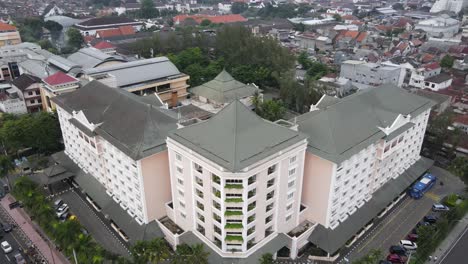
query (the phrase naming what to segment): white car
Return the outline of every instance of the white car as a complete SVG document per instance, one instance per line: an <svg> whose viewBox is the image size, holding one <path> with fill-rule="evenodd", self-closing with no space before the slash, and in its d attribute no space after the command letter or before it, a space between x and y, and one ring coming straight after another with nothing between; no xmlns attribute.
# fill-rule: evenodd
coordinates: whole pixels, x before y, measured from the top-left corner
<svg viewBox="0 0 468 264"><path fill-rule="evenodd" d="M407 250L416 250L417 248L417 244L411 241L407 240L401 240L400 243L401 246Z"/></svg>
<svg viewBox="0 0 468 264"><path fill-rule="evenodd" d="M13 249L10 244L6 241L2 241L0 245L5 254L7 254L13 251Z"/></svg>
<svg viewBox="0 0 468 264"><path fill-rule="evenodd" d="M59 216L59 219L62 215L66 214L69 210L69 208L67 204L63 204L57 209L56 213L58 218Z"/></svg>
<svg viewBox="0 0 468 264"><path fill-rule="evenodd" d="M440 204L433 204L432 209L432 211L436 212L437 211L449 211L449 208L447 206Z"/></svg>

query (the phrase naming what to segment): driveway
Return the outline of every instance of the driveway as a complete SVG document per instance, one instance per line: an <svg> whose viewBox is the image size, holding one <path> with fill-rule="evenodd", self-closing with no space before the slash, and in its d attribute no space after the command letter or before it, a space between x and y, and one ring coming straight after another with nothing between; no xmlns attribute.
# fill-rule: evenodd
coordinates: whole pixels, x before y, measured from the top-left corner
<svg viewBox="0 0 468 264"><path fill-rule="evenodd" d="M59 196L64 202L68 204L72 213L75 214L80 222L97 242L107 250L113 253L126 257L130 256L128 248L115 234L96 214L96 213L82 197L76 193L76 189L71 189L71 190L60 194ZM56 196L55 199L59 199Z"/></svg>
<svg viewBox="0 0 468 264"><path fill-rule="evenodd" d="M433 203L440 201L440 199L449 194L462 192L464 188L464 184L459 179L443 169L434 167L428 170L438 178L437 184L419 200L415 200L407 196L395 206L393 210L386 214L378 224L374 227L358 241L352 246L347 256L348 259L352 261L356 260L367 254L371 249L380 249L385 257L388 252L388 248L392 245L398 244L399 240L404 239L408 233L412 230L421 219L430 212ZM443 185L439 184L443 181Z"/></svg>

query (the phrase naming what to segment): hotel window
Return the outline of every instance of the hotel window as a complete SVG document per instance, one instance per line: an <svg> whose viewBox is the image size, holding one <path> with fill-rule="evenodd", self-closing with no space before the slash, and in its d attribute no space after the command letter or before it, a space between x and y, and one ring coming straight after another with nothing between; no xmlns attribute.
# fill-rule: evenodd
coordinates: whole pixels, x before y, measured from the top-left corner
<svg viewBox="0 0 468 264"><path fill-rule="evenodd" d="M199 172L199 173L203 173L203 169L202 166L198 165L199 164L194 163L194 166L195 170Z"/></svg>
<svg viewBox="0 0 468 264"><path fill-rule="evenodd" d="M182 212L180 212L180 215L185 219L186 218L186 214Z"/></svg>
<svg viewBox="0 0 468 264"><path fill-rule="evenodd" d="M184 181L182 179L178 178L177 180L180 185L183 185L184 183Z"/></svg>
<svg viewBox="0 0 468 264"><path fill-rule="evenodd" d="M292 192L288 194L287 198L288 200L293 198L294 196L294 192Z"/></svg>
<svg viewBox="0 0 468 264"><path fill-rule="evenodd" d="M275 172L276 170L276 165L273 165L269 167L268 170L268 175L269 175Z"/></svg>
<svg viewBox="0 0 468 264"><path fill-rule="evenodd" d="M288 182L288 188L292 188L295 184L295 183L294 179L293 181Z"/></svg>
<svg viewBox="0 0 468 264"><path fill-rule="evenodd" d="M290 158L290 164L294 163L296 161L296 157L298 156L294 156Z"/></svg>
<svg viewBox="0 0 468 264"><path fill-rule="evenodd" d="M286 210L288 211L292 208L293 204L292 203L288 205L287 204Z"/></svg>
<svg viewBox="0 0 468 264"><path fill-rule="evenodd" d="M176 168L178 173L182 174L183 173L183 169L180 167L178 167Z"/></svg>
<svg viewBox="0 0 468 264"><path fill-rule="evenodd" d="M175 156L176 156L176 160L181 161L182 161L182 156L178 153L176 153Z"/></svg>
<svg viewBox="0 0 468 264"><path fill-rule="evenodd" d="M181 207L185 208L185 204L183 202L179 201L179 203Z"/></svg>
<svg viewBox="0 0 468 264"><path fill-rule="evenodd" d="M292 218L292 214L291 214L287 216L286 217L286 222L290 220Z"/></svg>
<svg viewBox="0 0 468 264"><path fill-rule="evenodd" d="M290 169L289 172L289 176L291 176L295 174L296 173L296 169L294 168L292 169Z"/></svg>

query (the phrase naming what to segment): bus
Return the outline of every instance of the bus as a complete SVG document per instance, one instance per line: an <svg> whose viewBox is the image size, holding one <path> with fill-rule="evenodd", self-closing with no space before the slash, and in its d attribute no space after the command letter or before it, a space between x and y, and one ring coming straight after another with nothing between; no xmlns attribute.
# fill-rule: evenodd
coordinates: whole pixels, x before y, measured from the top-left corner
<svg viewBox="0 0 468 264"><path fill-rule="evenodd" d="M436 181L436 177L430 173L426 173L425 175L410 188L408 192L409 196L415 199L419 199L422 198L425 192L432 188L434 185Z"/></svg>

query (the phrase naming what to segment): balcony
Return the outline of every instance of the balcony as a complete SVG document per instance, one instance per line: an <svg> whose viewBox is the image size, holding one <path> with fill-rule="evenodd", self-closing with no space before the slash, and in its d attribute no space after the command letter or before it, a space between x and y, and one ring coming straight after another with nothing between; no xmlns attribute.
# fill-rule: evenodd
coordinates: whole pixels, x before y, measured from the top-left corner
<svg viewBox="0 0 468 264"><path fill-rule="evenodd" d="M225 187L227 189L243 189L243 185L241 184L226 184Z"/></svg>
<svg viewBox="0 0 468 264"><path fill-rule="evenodd" d="M242 244L243 242L243 238L242 236L238 236L228 235L227 237L226 235L225 241L231 244Z"/></svg>
<svg viewBox="0 0 468 264"><path fill-rule="evenodd" d="M166 217L163 218L158 221L165 227L169 230L171 231L171 233L180 235L181 234L184 232L182 228L181 228L170 219Z"/></svg>
<svg viewBox="0 0 468 264"><path fill-rule="evenodd" d="M219 176L212 174L212 181L218 184L219 185L221 181Z"/></svg>
<svg viewBox="0 0 468 264"><path fill-rule="evenodd" d="M232 230L236 230L236 231L243 228L243 225L240 223L227 223L225 226L226 231Z"/></svg>
<svg viewBox="0 0 468 264"><path fill-rule="evenodd" d="M243 203L243 199L241 198L226 198L225 201L227 203Z"/></svg>
<svg viewBox="0 0 468 264"><path fill-rule="evenodd" d="M253 222L254 220L255 222L256 217L255 219L255 215L251 215L253 216L248 217L247 223L249 224Z"/></svg>
<svg viewBox="0 0 468 264"><path fill-rule="evenodd" d="M256 190L255 189L253 190L248 192L248 199L249 199L256 195Z"/></svg>
<svg viewBox="0 0 468 264"><path fill-rule="evenodd" d="M243 216L243 215L242 211L233 211L229 210L225 212L225 216L229 217L232 216Z"/></svg>

